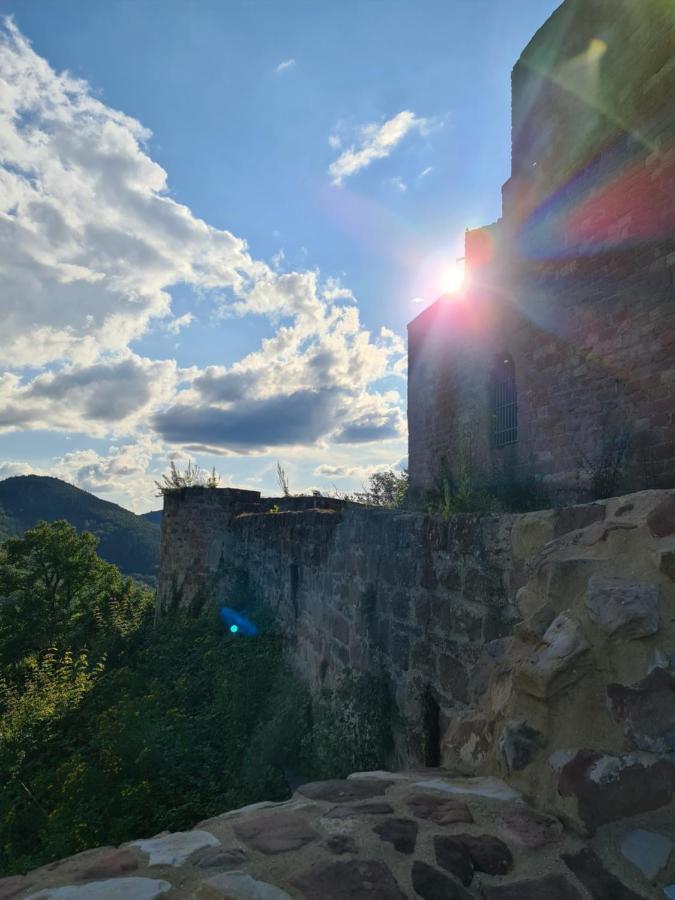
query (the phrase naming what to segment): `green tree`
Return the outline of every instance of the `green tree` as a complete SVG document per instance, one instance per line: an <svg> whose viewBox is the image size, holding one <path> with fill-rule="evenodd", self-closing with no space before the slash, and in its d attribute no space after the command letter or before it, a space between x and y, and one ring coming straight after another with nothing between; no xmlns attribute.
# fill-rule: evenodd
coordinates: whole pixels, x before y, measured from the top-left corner
<svg viewBox="0 0 675 900"><path fill-rule="evenodd" d="M363 491L354 493L354 499L358 502L373 506L389 508L398 508L405 507L407 503L408 487L409 478L407 469L403 469L400 473L390 470L373 473L369 479L367 487Z"/></svg>
<svg viewBox="0 0 675 900"><path fill-rule="evenodd" d="M88 647L101 654L106 651L109 638L134 628L147 612L152 602L150 593L123 578L116 567L101 560L96 553L97 539L89 533L80 534L66 521L41 522L22 537L6 541L0 551L0 664L6 677L10 668L20 667L28 654L38 654L52 647L80 649Z"/></svg>

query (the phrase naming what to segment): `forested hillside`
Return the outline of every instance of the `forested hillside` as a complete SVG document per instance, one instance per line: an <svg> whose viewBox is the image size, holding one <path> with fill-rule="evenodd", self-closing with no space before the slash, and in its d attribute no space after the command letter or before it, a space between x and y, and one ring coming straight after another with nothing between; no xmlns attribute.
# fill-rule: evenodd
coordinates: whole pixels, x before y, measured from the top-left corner
<svg viewBox="0 0 675 900"><path fill-rule="evenodd" d="M9 478L0 482L0 542L4 537L21 535L40 521L68 520L78 531L89 531L99 539L98 553L105 560L115 565L124 573L154 584L158 566L160 528L156 511L146 516L139 516L113 503L102 500L57 478L29 475Z"/></svg>
<svg viewBox="0 0 675 900"><path fill-rule="evenodd" d="M95 539L63 521L40 525L0 545L0 876L24 871L91 847L114 844L166 830L183 830L201 820L246 803L287 798L290 777L342 777L352 771L383 767L391 745L387 691L375 676L347 677L337 690L314 702L284 662L284 640L275 627L272 613L256 600L245 582L224 601L256 624L256 636L234 633L224 625L218 607L208 605L197 618L179 610L154 625L154 594L97 557Z"/></svg>

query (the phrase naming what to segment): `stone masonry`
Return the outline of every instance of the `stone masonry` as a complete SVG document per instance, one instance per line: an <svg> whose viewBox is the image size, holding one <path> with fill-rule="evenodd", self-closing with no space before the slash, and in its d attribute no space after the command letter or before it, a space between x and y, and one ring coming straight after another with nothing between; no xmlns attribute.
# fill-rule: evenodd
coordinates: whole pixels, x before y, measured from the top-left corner
<svg viewBox="0 0 675 900"><path fill-rule="evenodd" d="M423 496L443 469L458 478L468 456L486 472L506 470L539 474L569 501L582 499L592 471L621 442L628 444L615 492L675 485L675 17L671 3L658 0L566 0L533 38L514 67L512 82L512 175L503 187L503 217L493 225L466 233L467 286L462 294L439 299L409 324L408 423L412 495ZM495 439L495 374L506 359L515 374L518 437L502 446Z"/></svg>

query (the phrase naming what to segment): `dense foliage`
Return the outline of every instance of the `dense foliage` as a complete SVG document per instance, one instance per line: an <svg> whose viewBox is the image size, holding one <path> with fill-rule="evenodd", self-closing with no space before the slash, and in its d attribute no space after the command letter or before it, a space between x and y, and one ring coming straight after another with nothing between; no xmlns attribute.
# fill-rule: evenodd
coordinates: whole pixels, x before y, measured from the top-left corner
<svg viewBox="0 0 675 900"><path fill-rule="evenodd" d="M284 662L282 637L276 632L270 613L247 594L226 599L256 621L259 633L254 639L228 633L214 608L196 618L176 611L154 626L154 597L97 556L95 539L64 522L41 524L0 547L0 874L19 872L90 847L193 826L196 821L246 803L286 798L296 778L341 776L354 769L382 766L392 745L387 689L377 678L345 676L336 690L314 703Z"/></svg>
<svg viewBox="0 0 675 900"><path fill-rule="evenodd" d="M115 504L100 499L57 478L30 475L13 477L0 481L0 541L6 536L19 536L42 520L66 519L79 530L87 530L99 539L98 551L103 558L117 566L126 574L139 578L152 585L156 575L159 558L159 544L160 530L158 522L150 517L139 516Z"/></svg>

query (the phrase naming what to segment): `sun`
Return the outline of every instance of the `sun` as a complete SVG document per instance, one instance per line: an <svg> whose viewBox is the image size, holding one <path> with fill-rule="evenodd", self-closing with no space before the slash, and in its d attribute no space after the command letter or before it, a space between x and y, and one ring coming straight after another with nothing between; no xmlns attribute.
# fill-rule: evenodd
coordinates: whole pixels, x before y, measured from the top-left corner
<svg viewBox="0 0 675 900"><path fill-rule="evenodd" d="M440 287L443 293L457 293L462 287L464 283L464 266L458 263L444 270L440 279Z"/></svg>

